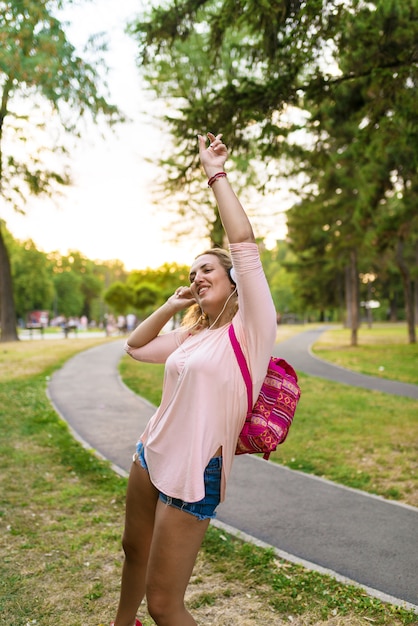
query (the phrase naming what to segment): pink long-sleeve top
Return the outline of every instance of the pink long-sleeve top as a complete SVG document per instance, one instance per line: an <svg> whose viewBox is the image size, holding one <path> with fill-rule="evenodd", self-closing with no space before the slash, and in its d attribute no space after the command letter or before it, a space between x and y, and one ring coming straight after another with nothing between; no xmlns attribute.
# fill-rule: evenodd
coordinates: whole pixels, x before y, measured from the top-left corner
<svg viewBox="0 0 418 626"><path fill-rule="evenodd" d="M247 413L247 396L246 387L228 335L229 323L217 329L206 329L192 336L185 327L158 336L143 347L133 348L126 344L125 349L135 359L146 362L165 363L165 370L161 403L139 439L143 442L151 481L164 494L187 502L197 502L204 497L204 470L211 458L221 446L223 459L221 490L221 501L224 500L227 482L234 458L237 440ZM257 245L252 243L238 243L229 245L236 276L239 309L232 321L237 338L240 343L249 367L253 384L253 399L257 398L263 381L276 336L276 312L260 259Z"/></svg>

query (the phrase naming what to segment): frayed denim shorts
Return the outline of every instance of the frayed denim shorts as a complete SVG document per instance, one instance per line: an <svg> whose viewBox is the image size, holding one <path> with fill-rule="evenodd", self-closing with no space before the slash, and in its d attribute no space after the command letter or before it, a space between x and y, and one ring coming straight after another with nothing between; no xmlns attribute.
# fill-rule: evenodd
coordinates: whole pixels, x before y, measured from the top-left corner
<svg viewBox="0 0 418 626"><path fill-rule="evenodd" d="M220 501L220 492L222 465L222 456L211 458L205 469L204 474L205 495L203 499L197 502L187 503L180 499L170 497L159 491L159 499L166 504L196 516L199 520L212 519L216 517L216 509ZM143 442L139 441L137 445L136 453L133 460L138 460L141 466L148 471L148 467L145 459Z"/></svg>

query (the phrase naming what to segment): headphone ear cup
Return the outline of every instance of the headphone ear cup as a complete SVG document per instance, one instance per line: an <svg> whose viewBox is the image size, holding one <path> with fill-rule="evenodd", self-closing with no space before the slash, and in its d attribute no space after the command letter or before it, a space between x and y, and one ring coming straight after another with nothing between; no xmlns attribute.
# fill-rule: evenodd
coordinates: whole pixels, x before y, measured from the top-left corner
<svg viewBox="0 0 418 626"><path fill-rule="evenodd" d="M231 267L228 271L229 278L231 282L235 285L236 285L236 276L234 267Z"/></svg>

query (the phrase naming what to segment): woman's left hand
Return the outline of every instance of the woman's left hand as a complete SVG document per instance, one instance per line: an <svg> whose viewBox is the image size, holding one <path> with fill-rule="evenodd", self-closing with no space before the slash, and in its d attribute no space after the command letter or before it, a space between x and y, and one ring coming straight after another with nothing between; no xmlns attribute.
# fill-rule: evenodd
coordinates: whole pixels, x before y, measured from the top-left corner
<svg viewBox="0 0 418 626"><path fill-rule="evenodd" d="M224 170L224 165L226 161L228 154L226 146L222 141L222 134L215 135L212 133L207 133L207 136L211 144L206 148L206 139L204 136L198 135L199 145L199 154L202 165L208 178L219 172Z"/></svg>
<svg viewBox="0 0 418 626"><path fill-rule="evenodd" d="M173 295L169 297L167 301L179 311L188 307L195 303L196 301L192 292L189 286L181 286L176 289Z"/></svg>

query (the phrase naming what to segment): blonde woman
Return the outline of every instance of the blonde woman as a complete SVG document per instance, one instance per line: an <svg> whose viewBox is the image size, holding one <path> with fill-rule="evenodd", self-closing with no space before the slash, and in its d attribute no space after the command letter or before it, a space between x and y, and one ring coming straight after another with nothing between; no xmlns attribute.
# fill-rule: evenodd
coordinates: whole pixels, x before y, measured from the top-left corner
<svg viewBox="0 0 418 626"><path fill-rule="evenodd" d="M188 285L180 286L166 302L132 332L127 341L126 350L135 360L166 364L161 403L140 437L129 477L123 547L125 554L120 601L114 626L140 626L136 616L139 605L145 596L150 615L158 626L190 626L197 623L184 605L184 596L203 539L211 518L215 518L217 505L224 499L238 439L247 411L247 391L228 334L228 328L232 323L250 368L253 385L253 398L257 397L263 381L276 336L276 313L261 263L252 228L244 209L232 189L224 168L227 157L227 149L220 135L198 136L200 160L217 203L229 244L229 250L211 249L198 256L191 265ZM159 333L171 318L187 308L182 327L163 334Z"/></svg>

